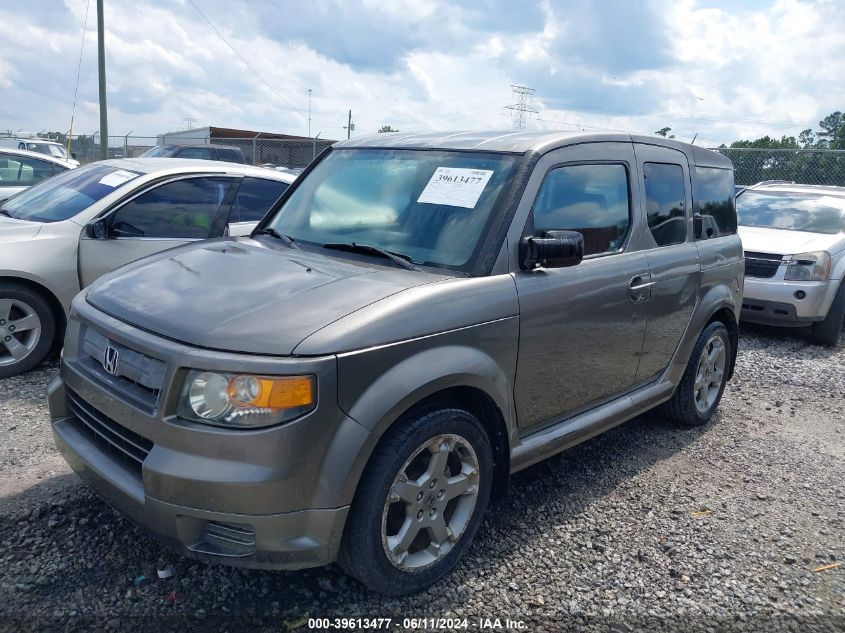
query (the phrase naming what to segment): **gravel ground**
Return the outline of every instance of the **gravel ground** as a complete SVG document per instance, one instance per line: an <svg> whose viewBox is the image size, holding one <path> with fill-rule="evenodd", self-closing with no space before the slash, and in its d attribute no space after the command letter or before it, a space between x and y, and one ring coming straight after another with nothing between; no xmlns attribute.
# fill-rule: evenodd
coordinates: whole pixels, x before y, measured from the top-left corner
<svg viewBox="0 0 845 633"><path fill-rule="evenodd" d="M817 568L845 560L845 345L836 351L808 345L803 339L765 328L744 328L737 374L726 391L719 415L704 429L678 429L653 415L644 416L515 476L510 499L490 509L476 543L455 572L426 593L403 600L370 595L335 568L286 573L241 570L193 562L168 553L144 532L111 510L72 475L53 449L42 392L56 365L0 382L0 493L0 627L10 630L293 630L307 617L467 617L469 630L479 630L479 617L521 620L525 631L572 630L845 630L845 566L814 572ZM156 571L172 564L174 575L162 581Z"/></svg>

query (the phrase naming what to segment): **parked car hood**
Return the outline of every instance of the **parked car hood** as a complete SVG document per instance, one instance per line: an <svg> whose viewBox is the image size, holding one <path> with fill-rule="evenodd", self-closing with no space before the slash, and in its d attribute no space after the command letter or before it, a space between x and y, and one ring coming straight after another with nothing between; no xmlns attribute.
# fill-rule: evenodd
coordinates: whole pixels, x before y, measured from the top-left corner
<svg viewBox="0 0 845 633"><path fill-rule="evenodd" d="M14 219L4 216L0 216L0 243L5 242L15 242L35 238L43 226L42 223Z"/></svg>
<svg viewBox="0 0 845 633"><path fill-rule="evenodd" d="M745 251L785 255L827 250L838 250L845 237L841 234L827 234L780 229L740 226L738 230Z"/></svg>
<svg viewBox="0 0 845 633"><path fill-rule="evenodd" d="M445 279L441 275L401 269L326 256L320 253L269 246L247 238L230 238L194 244L164 252L106 275L91 286L86 296L88 303L114 317L141 328L187 344L227 351L288 356L302 340L332 322L377 301L412 287Z"/></svg>

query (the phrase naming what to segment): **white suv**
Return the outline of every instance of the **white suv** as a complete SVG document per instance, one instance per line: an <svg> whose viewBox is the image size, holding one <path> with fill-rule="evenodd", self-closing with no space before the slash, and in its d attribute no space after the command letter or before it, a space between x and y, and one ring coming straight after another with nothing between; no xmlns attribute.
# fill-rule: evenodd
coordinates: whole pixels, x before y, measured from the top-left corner
<svg viewBox="0 0 845 633"><path fill-rule="evenodd" d="M744 246L746 279L741 318L746 321L779 326L811 326L810 338L815 343L833 346L838 344L845 316L845 187L796 184L782 181L769 181L746 188L737 195L737 207L740 235Z"/></svg>

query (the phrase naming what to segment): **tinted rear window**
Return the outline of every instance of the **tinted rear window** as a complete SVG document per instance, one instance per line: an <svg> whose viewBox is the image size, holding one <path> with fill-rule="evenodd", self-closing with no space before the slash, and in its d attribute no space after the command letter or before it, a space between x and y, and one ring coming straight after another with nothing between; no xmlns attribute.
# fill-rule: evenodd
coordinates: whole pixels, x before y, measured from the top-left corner
<svg viewBox="0 0 845 633"><path fill-rule="evenodd" d="M281 196L288 187L288 183L258 178L244 178L237 194L235 203L230 214L230 222L257 222L263 218L270 208Z"/></svg>
<svg viewBox="0 0 845 633"><path fill-rule="evenodd" d="M735 206L735 190L734 175L732 170L705 167L696 167L696 188L694 194L695 211L702 216L704 231L703 239L713 238L735 234L737 230L737 218Z"/></svg>
<svg viewBox="0 0 845 633"><path fill-rule="evenodd" d="M644 176L648 225L658 246L664 246L686 242L687 230L685 203L685 189L683 168L676 164L644 163Z"/></svg>

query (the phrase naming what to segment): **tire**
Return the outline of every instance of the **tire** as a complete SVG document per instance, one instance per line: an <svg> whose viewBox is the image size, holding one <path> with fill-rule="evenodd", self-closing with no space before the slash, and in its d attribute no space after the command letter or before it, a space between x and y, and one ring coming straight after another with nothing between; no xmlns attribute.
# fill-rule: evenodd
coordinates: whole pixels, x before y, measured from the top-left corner
<svg viewBox="0 0 845 633"><path fill-rule="evenodd" d="M493 475L492 452L488 436L477 418L466 410L455 408L438 408L411 415L400 421L385 435L370 460L361 479L347 520L339 554L339 562L346 572L371 590L391 596L407 595L424 590L451 571L472 541L482 520L489 499ZM436 471L444 463L448 469L451 491L446 477L439 478ZM402 483L400 473L405 473L408 479Z"/></svg>
<svg viewBox="0 0 845 633"><path fill-rule="evenodd" d="M727 375L732 357L731 342L727 328L720 322L716 321L707 325L701 333L694 347L686 369L680 383L672 397L663 407L664 413L674 422L687 426L701 426L709 421L720 402L727 380ZM708 368L705 351L710 358L719 345L721 346L713 365ZM719 384L711 380L715 377Z"/></svg>
<svg viewBox="0 0 845 633"><path fill-rule="evenodd" d="M8 283L0 283L0 378L10 377L29 370L41 363L49 352L53 344L56 331L56 320L48 301L40 294L20 284Z"/></svg>
<svg viewBox="0 0 845 633"><path fill-rule="evenodd" d="M839 287L827 315L824 320L814 323L811 328L809 338L811 342L818 345L835 346L838 344L845 319L845 281Z"/></svg>

